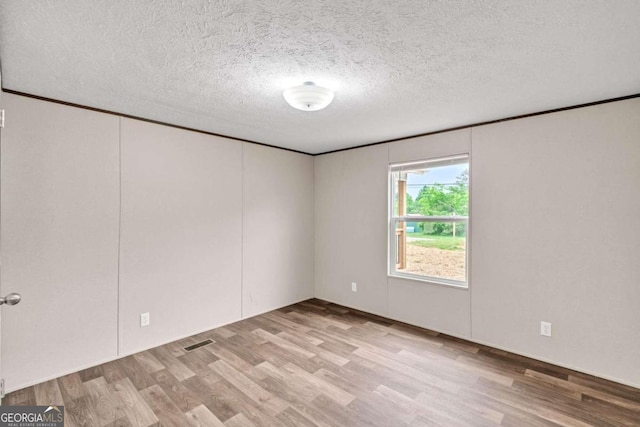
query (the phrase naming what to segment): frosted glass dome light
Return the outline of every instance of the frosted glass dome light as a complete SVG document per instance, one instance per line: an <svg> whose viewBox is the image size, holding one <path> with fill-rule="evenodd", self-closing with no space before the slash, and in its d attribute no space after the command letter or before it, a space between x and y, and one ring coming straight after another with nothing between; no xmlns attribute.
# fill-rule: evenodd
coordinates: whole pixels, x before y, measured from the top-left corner
<svg viewBox="0 0 640 427"><path fill-rule="evenodd" d="M287 103L294 108L304 111L315 111L320 110L328 106L332 101L334 97L334 93L329 89L315 85L313 82L305 82L303 85L292 87L283 91L283 96Z"/></svg>

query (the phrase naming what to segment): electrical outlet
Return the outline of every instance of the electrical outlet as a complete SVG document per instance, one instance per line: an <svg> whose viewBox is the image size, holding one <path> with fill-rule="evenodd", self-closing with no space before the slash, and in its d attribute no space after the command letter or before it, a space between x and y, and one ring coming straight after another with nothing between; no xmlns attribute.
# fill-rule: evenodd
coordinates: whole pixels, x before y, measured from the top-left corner
<svg viewBox="0 0 640 427"><path fill-rule="evenodd" d="M543 336L551 337L552 333L552 326L550 322L541 321L540 328L540 334Z"/></svg>
<svg viewBox="0 0 640 427"><path fill-rule="evenodd" d="M150 313L146 312L148 313L142 313L140 316L140 326L142 327L149 326L150 324Z"/></svg>
<svg viewBox="0 0 640 427"><path fill-rule="evenodd" d="M357 284L356 282L352 282L351 287L352 285L352 290L353 292L357 292Z"/></svg>

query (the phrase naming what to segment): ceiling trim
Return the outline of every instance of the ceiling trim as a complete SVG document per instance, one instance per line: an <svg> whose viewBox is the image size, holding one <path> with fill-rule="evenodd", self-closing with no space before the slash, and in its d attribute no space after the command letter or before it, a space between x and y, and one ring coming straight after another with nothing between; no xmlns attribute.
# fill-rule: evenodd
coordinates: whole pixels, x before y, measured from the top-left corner
<svg viewBox="0 0 640 427"><path fill-rule="evenodd" d="M2 92L44 101L122 117L194 132L229 139L263 146L313 156L317 156L394 142L432 135L464 129L532 117L565 111L636 98L640 98L640 93L575 105L563 107L499 119L463 125L430 132L406 136L340 149L314 154L288 148L276 146L264 143L201 130L165 122L135 116L83 105L40 96L5 88L2 88Z"/></svg>
<svg viewBox="0 0 640 427"><path fill-rule="evenodd" d="M141 121L170 127L199 133L248 143L269 147L301 154L313 156L313 154L293 149L271 145L264 143L211 132L165 122L117 112L83 105L40 96L5 88L2 88L2 92L6 93L54 103L72 107L84 109L92 111Z"/></svg>
<svg viewBox="0 0 640 427"><path fill-rule="evenodd" d="M587 107L637 98L640 98L640 93L619 97L606 99L587 103L574 105L536 112L487 121L463 125L425 133L401 137L372 143L364 144L352 147L340 149L314 154L316 156L345 151L399 141L459 130L482 126L504 122L526 118L554 113Z"/></svg>

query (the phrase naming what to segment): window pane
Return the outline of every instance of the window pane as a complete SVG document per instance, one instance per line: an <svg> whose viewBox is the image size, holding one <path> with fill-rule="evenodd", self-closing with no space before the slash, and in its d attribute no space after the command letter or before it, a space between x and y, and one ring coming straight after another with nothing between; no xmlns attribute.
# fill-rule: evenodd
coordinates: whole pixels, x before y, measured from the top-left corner
<svg viewBox="0 0 640 427"><path fill-rule="evenodd" d="M392 165L390 170L391 186L390 202L392 217L406 217L407 221L395 222L395 239L391 239L391 272L466 284L466 267L467 221L455 221L453 217L469 217L469 167L468 158L460 156L453 159L441 159L406 165ZM449 218L447 222L435 222L443 217Z"/></svg>
<svg viewBox="0 0 640 427"><path fill-rule="evenodd" d="M423 276L465 282L466 278L466 222L442 223L420 222L398 222L396 232L396 272L407 273ZM406 234L406 242L403 242L402 234ZM405 251L404 260L401 259Z"/></svg>

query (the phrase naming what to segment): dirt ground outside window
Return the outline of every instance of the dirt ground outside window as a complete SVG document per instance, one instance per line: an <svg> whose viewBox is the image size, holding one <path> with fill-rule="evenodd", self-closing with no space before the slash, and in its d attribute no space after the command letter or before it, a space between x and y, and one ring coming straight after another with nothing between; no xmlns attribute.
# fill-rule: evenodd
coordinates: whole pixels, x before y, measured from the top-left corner
<svg viewBox="0 0 640 427"><path fill-rule="evenodd" d="M451 279L453 280L466 281L465 272L465 267L466 251L462 250L444 250L437 248L425 247L414 245L407 243L407 268L399 271L433 277Z"/></svg>

